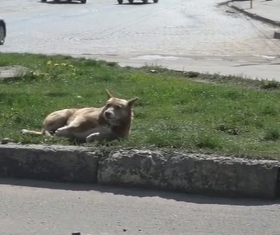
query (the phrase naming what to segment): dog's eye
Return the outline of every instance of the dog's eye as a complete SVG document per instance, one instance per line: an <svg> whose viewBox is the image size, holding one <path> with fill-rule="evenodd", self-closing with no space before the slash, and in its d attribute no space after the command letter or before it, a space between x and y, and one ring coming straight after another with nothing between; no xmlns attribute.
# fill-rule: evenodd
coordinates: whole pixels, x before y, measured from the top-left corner
<svg viewBox="0 0 280 235"><path fill-rule="evenodd" d="M115 109L116 108L117 109L121 109L121 105L116 105Z"/></svg>

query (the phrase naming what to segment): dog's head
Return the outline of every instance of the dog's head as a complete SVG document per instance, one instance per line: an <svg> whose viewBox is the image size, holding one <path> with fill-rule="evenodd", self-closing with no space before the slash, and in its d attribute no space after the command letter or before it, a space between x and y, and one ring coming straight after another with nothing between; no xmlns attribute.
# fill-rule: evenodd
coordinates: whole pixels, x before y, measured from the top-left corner
<svg viewBox="0 0 280 235"><path fill-rule="evenodd" d="M133 104L140 98L137 97L129 100L121 99L115 97L107 90L106 90L108 97L107 103L106 104L102 112L103 116L111 126L117 126L121 125L122 122L127 122L131 120L132 112L132 108Z"/></svg>

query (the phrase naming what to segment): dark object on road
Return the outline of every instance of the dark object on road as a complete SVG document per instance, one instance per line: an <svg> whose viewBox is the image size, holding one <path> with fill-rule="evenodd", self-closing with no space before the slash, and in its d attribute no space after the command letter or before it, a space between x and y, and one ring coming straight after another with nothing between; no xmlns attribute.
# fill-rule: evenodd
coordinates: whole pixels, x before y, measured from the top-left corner
<svg viewBox="0 0 280 235"><path fill-rule="evenodd" d="M131 4L133 4L134 0L129 0L127 1ZM146 4L148 3L148 0L142 0L143 3ZM121 4L123 3L123 0L118 0L118 3ZM158 0L153 0L154 3L158 3Z"/></svg>
<svg viewBox="0 0 280 235"><path fill-rule="evenodd" d="M7 32L6 31L6 24L4 20L2 19L0 19L0 45L3 45L4 44Z"/></svg>
<svg viewBox="0 0 280 235"><path fill-rule="evenodd" d="M72 235L81 235L81 233L79 232L74 232L76 233L72 233Z"/></svg>
<svg viewBox="0 0 280 235"><path fill-rule="evenodd" d="M274 39L280 39L280 31L275 31L274 34Z"/></svg>
<svg viewBox="0 0 280 235"><path fill-rule="evenodd" d="M77 0L79 1L83 4L84 4L88 1L86 0ZM61 1L59 0L55 0L53 1L58 3ZM47 2L47 0L41 0L41 2ZM67 2L72 2L72 0L67 0Z"/></svg>

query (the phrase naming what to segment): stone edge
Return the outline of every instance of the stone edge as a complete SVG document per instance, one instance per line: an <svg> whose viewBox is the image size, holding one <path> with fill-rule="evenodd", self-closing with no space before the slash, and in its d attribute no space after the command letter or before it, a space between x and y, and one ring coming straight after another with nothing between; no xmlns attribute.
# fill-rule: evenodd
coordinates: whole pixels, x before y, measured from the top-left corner
<svg viewBox="0 0 280 235"><path fill-rule="evenodd" d="M0 177L7 178L15 178L41 180L60 182L83 183L111 185L123 187L137 187L155 189L159 189L176 192L183 192L204 195L239 197L266 199L274 199L278 196L279 190L279 176L280 162L271 160L254 160L239 158L215 156L211 155L174 152L153 151L147 150L101 150L94 148L67 146L21 145L13 144L0 145ZM138 174L137 169L143 168L152 169L153 175L149 170L144 172L145 181L139 183L137 180ZM244 186L252 177L253 174L254 182L261 182L254 189ZM190 178L188 174L193 174L193 166L195 166L196 175L191 175L198 181L204 182L189 182ZM166 183L157 180L163 175L173 178ZM128 178L120 178L114 176L125 171ZM214 172L221 170L227 174L219 175ZM134 173L131 173L131 167L130 162L136 165L132 168ZM243 185L240 191L239 189L240 181ZM223 190L217 190L217 187L223 187ZM214 168L216 170L209 170L209 166ZM127 154L128 152L132 153L131 158ZM157 178L153 179L155 173ZM212 185L213 180L217 182ZM223 185L224 182L230 185ZM226 177L229 181L224 181ZM267 181L270 186L267 186Z"/></svg>

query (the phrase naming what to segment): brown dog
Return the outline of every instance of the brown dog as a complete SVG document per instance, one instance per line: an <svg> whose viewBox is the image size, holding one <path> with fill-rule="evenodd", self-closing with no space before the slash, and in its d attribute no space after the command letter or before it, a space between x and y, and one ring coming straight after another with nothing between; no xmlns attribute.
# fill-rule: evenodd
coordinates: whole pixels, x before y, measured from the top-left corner
<svg viewBox="0 0 280 235"><path fill-rule="evenodd" d="M34 131L23 129L21 134L56 136L60 136L77 139L83 141L90 142L104 140L112 140L120 138L124 138L128 136L131 128L131 124L133 117L132 107L139 97L128 100L116 98L107 90L108 100L105 106L100 108L93 108L95 107L76 109L65 109L53 112L46 117L43 124L43 128L41 132Z"/></svg>

